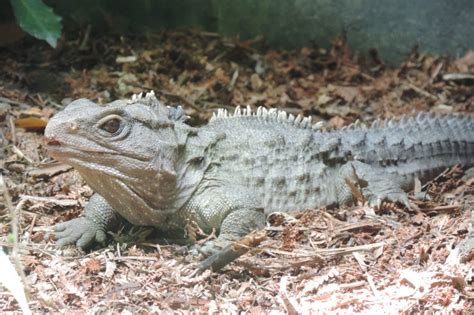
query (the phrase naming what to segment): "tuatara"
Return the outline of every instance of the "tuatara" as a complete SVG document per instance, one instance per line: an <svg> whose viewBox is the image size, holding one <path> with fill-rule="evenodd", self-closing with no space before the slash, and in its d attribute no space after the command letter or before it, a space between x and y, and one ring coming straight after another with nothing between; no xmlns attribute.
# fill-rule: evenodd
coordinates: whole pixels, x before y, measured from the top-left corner
<svg viewBox="0 0 474 315"><path fill-rule="evenodd" d="M340 130L322 131L318 124L313 125L310 118L296 117L279 110L259 107L255 112L248 108L236 108L233 114L224 109L218 110L207 125L197 128L187 125L183 108L162 106L152 92L103 105L84 99L75 100L50 120L45 131L49 153L55 158L71 165L79 172L95 192L87 205L83 216L56 226L56 237L60 246L74 243L81 248L87 247L95 241L103 242L109 229L120 217L136 225L154 226L163 230L183 230L187 222L192 221L205 231L217 230L219 234L217 238L204 244L200 249L205 254L214 253L223 246L253 230L264 226L266 214L277 211L284 212L335 205L346 205L354 202L353 191L356 186L371 205L378 205L385 200L397 202L409 207L406 191L411 188L415 176L423 181L432 178L445 168L459 163L468 166L474 165L474 120L471 116L420 114L414 117L385 121L377 121L368 127L362 124L355 124Z"/></svg>

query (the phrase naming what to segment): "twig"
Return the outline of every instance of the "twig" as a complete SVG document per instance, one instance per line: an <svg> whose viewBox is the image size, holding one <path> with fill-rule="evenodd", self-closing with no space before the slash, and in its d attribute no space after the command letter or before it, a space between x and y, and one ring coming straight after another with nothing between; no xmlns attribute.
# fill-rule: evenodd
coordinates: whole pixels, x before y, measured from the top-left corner
<svg viewBox="0 0 474 315"><path fill-rule="evenodd" d="M337 288L338 290L345 289L349 289L358 287L362 286L366 284L366 281L360 280L361 281L356 281L351 283L347 283L339 284L338 288ZM332 292L337 290L332 290L334 291L329 291Z"/></svg>
<svg viewBox="0 0 474 315"><path fill-rule="evenodd" d="M231 80L229 84L228 90L231 91L233 90L236 82L239 76L239 71L240 70L236 69L233 74Z"/></svg>
<svg viewBox="0 0 474 315"><path fill-rule="evenodd" d="M217 253L209 257L200 263L198 267L198 274L208 269L212 269L214 272L222 268L244 254L250 249L255 247L263 241L266 237L265 231L257 231L249 234L245 236L241 239L230 244Z"/></svg>
<svg viewBox="0 0 474 315"><path fill-rule="evenodd" d="M26 107L31 107L31 105L24 103L13 100L8 98L2 97L0 97L0 101L3 102L8 103L12 105L16 105Z"/></svg>
<svg viewBox="0 0 474 315"><path fill-rule="evenodd" d="M438 206L431 209L433 211L440 211L438 212L445 211L457 210L459 209L463 206L459 204L453 204L455 205L450 205Z"/></svg>
<svg viewBox="0 0 474 315"><path fill-rule="evenodd" d="M437 101L440 99L434 95L430 93L425 90L422 89L411 83L406 83L405 85L410 88L422 95L431 99Z"/></svg>
<svg viewBox="0 0 474 315"><path fill-rule="evenodd" d="M11 143L13 143L13 145L16 145L17 142L16 131L15 123L14 122L13 117L9 117L9 125L11 133Z"/></svg>
<svg viewBox="0 0 474 315"><path fill-rule="evenodd" d="M445 81L453 81L470 80L474 80L474 76L473 74L465 73L447 73L443 75L442 78Z"/></svg>
<svg viewBox="0 0 474 315"><path fill-rule="evenodd" d="M287 228L283 226L268 226L270 227L265 227L265 230L271 232L282 232ZM295 231L301 232L312 231L313 229L306 227L298 227L294 229L296 230Z"/></svg>
<svg viewBox="0 0 474 315"><path fill-rule="evenodd" d="M12 150L20 159L24 159L30 164L34 164L34 162L25 155L19 148L14 145L13 144Z"/></svg>
<svg viewBox="0 0 474 315"><path fill-rule="evenodd" d="M112 261L158 261L160 260L156 257L140 256L119 256L121 257L106 258Z"/></svg>
<svg viewBox="0 0 474 315"><path fill-rule="evenodd" d="M28 242L30 239L31 235L33 235L33 229L35 226L37 218L37 214L34 214L32 220L32 221L29 227L28 232L29 230L28 237Z"/></svg>
<svg viewBox="0 0 474 315"><path fill-rule="evenodd" d="M361 221L353 223L350 223L344 226L337 228L334 232L335 235L341 234L343 232L351 232L364 230L365 231L375 231L380 230L383 226L381 222L373 220L364 220L366 221Z"/></svg>
<svg viewBox="0 0 474 315"><path fill-rule="evenodd" d="M430 77L430 78L425 86L429 84L432 84L436 78L443 67L444 66L444 62L440 62L436 67L434 71Z"/></svg>
<svg viewBox="0 0 474 315"><path fill-rule="evenodd" d="M9 209L11 218L11 226L13 243L11 256L14 264L24 286L26 295L29 296L29 289L28 289L23 267L20 261L19 254L18 234L19 214L24 203L19 202L16 208L13 207L10 194L9 195L8 189L2 175L0 173L0 190L3 194L4 199L6 207Z"/></svg>
<svg viewBox="0 0 474 315"><path fill-rule="evenodd" d="M279 287L280 285L279 295L289 315L295 315L300 314L299 309L302 309L301 308L296 301L288 296L287 287L288 280L288 276L283 276L280 281Z"/></svg>
<svg viewBox="0 0 474 315"><path fill-rule="evenodd" d="M290 252L279 250L272 250L272 252L279 254L291 256L295 258L300 258L311 257L315 255L322 255L320 256L329 255L327 256L334 255L343 255L350 254L354 252L363 251L369 251L383 246L387 243L383 242L376 243L351 247L339 248L324 249L316 250L312 250L311 252L307 252L303 254L299 254L294 252Z"/></svg>
<svg viewBox="0 0 474 315"><path fill-rule="evenodd" d="M87 49L87 44L89 40L91 29L91 25L89 24L86 29L83 39L79 47L79 50L82 51Z"/></svg>
<svg viewBox="0 0 474 315"><path fill-rule="evenodd" d="M367 281L371 290L376 298L380 298L380 294L375 285L374 280L373 282L373 278L366 270L365 274Z"/></svg>

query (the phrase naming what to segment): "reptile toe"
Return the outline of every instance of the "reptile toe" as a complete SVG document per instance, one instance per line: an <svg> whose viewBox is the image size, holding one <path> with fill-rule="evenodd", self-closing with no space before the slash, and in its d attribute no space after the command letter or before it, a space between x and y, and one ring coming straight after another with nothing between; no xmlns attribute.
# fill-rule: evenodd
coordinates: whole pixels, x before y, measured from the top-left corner
<svg viewBox="0 0 474 315"><path fill-rule="evenodd" d="M392 192L394 193L389 193L381 195L372 195L368 200L368 202L369 206L379 208L381 207L383 202L387 201L400 204L404 206L409 209L411 208L409 202L408 196L406 193L402 192Z"/></svg>
<svg viewBox="0 0 474 315"><path fill-rule="evenodd" d="M106 233L92 221L84 217L80 217L63 223L58 224L54 227L56 232L55 235L56 243L59 247L63 247L75 243L78 248L85 249L91 247L95 242L104 243L106 239Z"/></svg>

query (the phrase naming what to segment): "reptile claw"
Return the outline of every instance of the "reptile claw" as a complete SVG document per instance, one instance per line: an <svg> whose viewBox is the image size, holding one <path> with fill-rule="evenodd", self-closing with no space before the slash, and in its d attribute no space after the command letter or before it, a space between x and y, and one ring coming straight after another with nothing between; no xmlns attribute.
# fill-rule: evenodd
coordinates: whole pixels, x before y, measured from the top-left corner
<svg viewBox="0 0 474 315"><path fill-rule="evenodd" d="M407 194L403 192L397 192L395 193L390 193L383 195L375 196L371 198L369 198L369 203L368 201L369 206L379 209L382 207L383 202L388 201L388 202L397 203L402 205L408 209L412 209L411 208Z"/></svg>

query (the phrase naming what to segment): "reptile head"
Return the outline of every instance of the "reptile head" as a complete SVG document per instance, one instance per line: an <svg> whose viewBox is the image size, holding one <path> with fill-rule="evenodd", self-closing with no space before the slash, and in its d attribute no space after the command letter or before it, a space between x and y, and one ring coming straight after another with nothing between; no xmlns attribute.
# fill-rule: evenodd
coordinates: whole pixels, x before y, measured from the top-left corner
<svg viewBox="0 0 474 315"><path fill-rule="evenodd" d="M121 199L131 199L129 207L140 204L156 209L167 206L166 203L176 195L176 173L175 169L176 157L179 145L175 125L182 124L183 117L181 108L171 110L161 105L152 92L143 97L134 97L130 100L120 100L104 105L99 105L87 99L80 99L73 102L51 119L46 127L45 134L48 151L56 159L71 165L80 172L90 186L110 203L121 194Z"/></svg>
<svg viewBox="0 0 474 315"><path fill-rule="evenodd" d="M147 94L145 98L135 97L130 100L119 100L103 105L99 105L87 99L79 99L72 102L62 111L56 114L47 125L45 132L46 141L50 154L54 157L74 165L83 166L85 161L92 161L98 163L107 160L107 165L116 166L121 163L113 162L114 158L122 161L123 156L140 161L148 161L155 157L157 153L168 150L175 146L173 139L173 128L176 121L169 118L169 110L160 104L153 94Z"/></svg>

